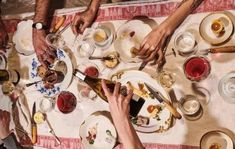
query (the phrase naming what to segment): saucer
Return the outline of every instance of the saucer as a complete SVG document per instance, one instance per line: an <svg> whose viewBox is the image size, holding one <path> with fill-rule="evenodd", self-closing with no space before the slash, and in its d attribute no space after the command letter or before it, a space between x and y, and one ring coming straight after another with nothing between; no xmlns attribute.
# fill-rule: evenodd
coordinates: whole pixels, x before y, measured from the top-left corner
<svg viewBox="0 0 235 149"><path fill-rule="evenodd" d="M202 137L200 141L200 149L213 149L217 147L217 148L222 149L233 149L234 145L233 146L233 142L230 136L225 133L221 131L212 131L205 133Z"/></svg>
<svg viewBox="0 0 235 149"><path fill-rule="evenodd" d="M209 43L213 45L216 45L221 44L227 41L231 36L233 32L234 27L232 22L230 18L224 13L211 13L203 19L199 27L199 30L201 37ZM215 20L220 20L224 26L224 33L221 35L216 35L211 28L212 24Z"/></svg>

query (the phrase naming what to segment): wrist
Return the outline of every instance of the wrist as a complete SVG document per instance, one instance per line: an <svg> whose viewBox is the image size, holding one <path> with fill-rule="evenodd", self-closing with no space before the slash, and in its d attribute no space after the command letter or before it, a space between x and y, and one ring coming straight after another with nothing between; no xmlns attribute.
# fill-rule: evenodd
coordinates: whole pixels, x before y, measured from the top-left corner
<svg viewBox="0 0 235 149"><path fill-rule="evenodd" d="M93 0L87 9L89 11L93 13L94 15L98 10L100 5L100 1L99 0L97 1Z"/></svg>

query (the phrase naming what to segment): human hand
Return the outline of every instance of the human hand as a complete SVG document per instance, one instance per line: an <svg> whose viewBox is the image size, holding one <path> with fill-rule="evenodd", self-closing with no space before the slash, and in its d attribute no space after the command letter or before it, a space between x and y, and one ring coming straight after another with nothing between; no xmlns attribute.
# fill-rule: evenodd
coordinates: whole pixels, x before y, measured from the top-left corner
<svg viewBox="0 0 235 149"><path fill-rule="evenodd" d="M2 51L6 52L6 47L8 43L8 38L9 40L8 35L5 29L3 22L0 20L0 51Z"/></svg>
<svg viewBox="0 0 235 149"><path fill-rule="evenodd" d="M36 54L39 61L46 69L50 64L53 64L56 57L56 49L53 48L48 46L48 45L45 40L46 34L44 30L33 30L33 43Z"/></svg>
<svg viewBox="0 0 235 149"><path fill-rule="evenodd" d="M76 14L74 19L72 23L72 28L73 32L75 35L80 34L82 34L87 27L91 26L93 22L95 19L96 13L98 9L97 10L89 9L88 7L88 9L80 13L78 13Z"/></svg>
<svg viewBox="0 0 235 149"><path fill-rule="evenodd" d="M140 50L138 54L143 61L143 62L147 63L151 61L154 61L150 64L153 65L155 65L161 63L162 63L164 57L164 53L163 51L165 47L168 43L171 35L172 35L172 31L171 27L170 27L164 23L162 23L162 24L154 28L144 39L140 47Z"/></svg>
<svg viewBox="0 0 235 149"><path fill-rule="evenodd" d="M0 130L0 139L4 139L11 133L9 129L10 121L10 113L6 111L2 111L0 108L0 127L1 125Z"/></svg>
<svg viewBox="0 0 235 149"><path fill-rule="evenodd" d="M119 82L115 84L114 90L115 91L111 92L110 91L106 84L104 80L102 80L102 87L104 91L106 97L107 97L109 105L111 115L116 126L117 128L119 125L123 125L121 123L125 117L126 118L129 119L129 112L130 108L129 104L132 96L133 95L133 91L131 90L129 90L127 96L124 97L121 93L120 95L120 90L121 84Z"/></svg>

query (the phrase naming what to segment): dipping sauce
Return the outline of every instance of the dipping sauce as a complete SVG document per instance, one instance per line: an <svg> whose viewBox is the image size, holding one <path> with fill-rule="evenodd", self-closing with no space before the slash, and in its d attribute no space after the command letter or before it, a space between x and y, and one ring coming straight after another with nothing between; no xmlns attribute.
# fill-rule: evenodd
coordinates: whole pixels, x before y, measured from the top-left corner
<svg viewBox="0 0 235 149"><path fill-rule="evenodd" d="M99 76L99 72L97 68L93 66L88 66L90 67L87 67L84 71L85 74L92 77L98 77Z"/></svg>

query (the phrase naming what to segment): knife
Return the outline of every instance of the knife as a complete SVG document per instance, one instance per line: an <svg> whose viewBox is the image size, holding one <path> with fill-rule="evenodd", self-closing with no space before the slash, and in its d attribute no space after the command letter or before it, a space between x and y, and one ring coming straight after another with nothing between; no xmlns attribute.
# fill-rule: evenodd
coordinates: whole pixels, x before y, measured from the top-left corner
<svg viewBox="0 0 235 149"><path fill-rule="evenodd" d="M147 62L142 62L139 68L137 69L140 71L142 71L145 67L147 64Z"/></svg>
<svg viewBox="0 0 235 149"><path fill-rule="evenodd" d="M49 128L49 133L51 133L55 139L58 145L62 144L61 143L60 139L57 137L52 127L47 118L46 116L46 120L45 118L47 124Z"/></svg>
<svg viewBox="0 0 235 149"><path fill-rule="evenodd" d="M32 110L32 116L31 120L32 128L32 144L35 144L37 141L37 126L36 122L35 122L33 117L34 117L35 112L36 114L36 102L34 102Z"/></svg>
<svg viewBox="0 0 235 149"><path fill-rule="evenodd" d="M175 118L180 119L182 118L181 114L171 105L170 101L165 98L161 93L157 91L149 85L146 83L144 83L147 88L149 91L160 103L164 103L165 107L170 111Z"/></svg>

